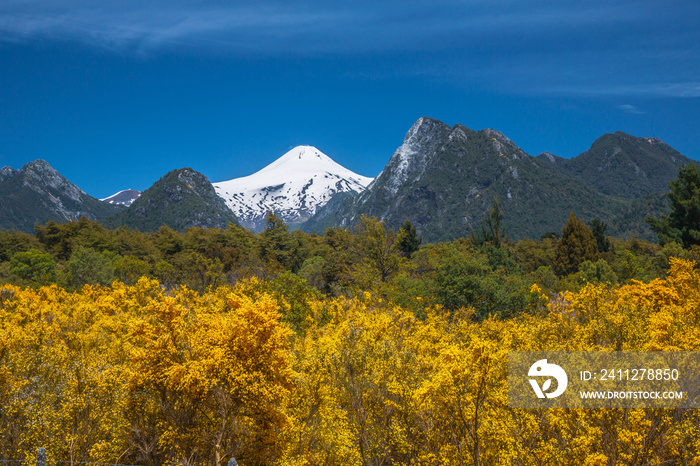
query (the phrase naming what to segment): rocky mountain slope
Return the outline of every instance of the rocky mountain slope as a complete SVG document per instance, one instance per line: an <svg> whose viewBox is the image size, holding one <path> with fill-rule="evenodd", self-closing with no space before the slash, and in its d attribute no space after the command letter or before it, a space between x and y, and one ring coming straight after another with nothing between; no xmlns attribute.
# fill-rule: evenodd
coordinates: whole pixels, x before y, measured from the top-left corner
<svg viewBox="0 0 700 466"><path fill-rule="evenodd" d="M627 199L635 199L653 193L667 190L669 181L675 178L681 166L694 162L659 139L634 137L621 131L603 135L594 142L589 150L571 159L566 159L547 154L541 154L537 159L546 163L549 168L584 181L590 187L600 193Z"/></svg>
<svg viewBox="0 0 700 466"><path fill-rule="evenodd" d="M88 195L60 174L44 160L36 160L23 166L19 171L5 166L0 171L0 228L5 229L33 232L35 224L44 224L49 221L63 222L79 219L82 215L92 220L101 220L120 211L119 207L105 203Z"/></svg>
<svg viewBox="0 0 700 466"><path fill-rule="evenodd" d="M213 185L217 193L235 214L242 225L254 231L261 231L264 226L264 219L268 211L272 211L290 225L295 226L304 222L329 201L337 193L363 191L372 179L357 174L341 166L328 156L312 146L297 146L261 170L249 176L215 183Z"/></svg>
<svg viewBox="0 0 700 466"><path fill-rule="evenodd" d="M204 175L189 168L184 168L169 172L145 191L133 202L129 208L105 221L106 226L114 228L124 225L144 231L154 231L165 225L182 232L189 227L227 228L230 223L236 223L236 217L216 193L212 185Z"/></svg>
<svg viewBox="0 0 700 466"><path fill-rule="evenodd" d="M474 131L460 125L450 127L437 120L422 117L409 130L402 145L395 152L380 175L362 193L337 199L318 211L301 229L310 232L321 232L328 226L352 226L362 215L375 216L396 230L407 217L415 224L426 241L447 240L467 235L472 229L476 229L496 198L503 213L503 226L511 238L538 237L548 231L560 231L571 210L585 220L597 218L610 223L609 233L623 235L629 230L642 237L652 237L643 218L661 206L657 198L677 173L676 166L691 161L658 140L637 138L621 133L603 136L585 153L571 161L547 154L531 157L500 132L490 129ZM651 209L640 209L639 198L649 196ZM629 209L634 202L637 208Z"/></svg>

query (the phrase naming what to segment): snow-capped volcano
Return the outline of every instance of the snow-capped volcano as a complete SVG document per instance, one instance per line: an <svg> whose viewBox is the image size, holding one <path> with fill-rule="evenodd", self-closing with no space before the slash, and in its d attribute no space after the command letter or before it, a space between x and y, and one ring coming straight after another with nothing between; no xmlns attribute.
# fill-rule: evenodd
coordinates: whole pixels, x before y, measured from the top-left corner
<svg viewBox="0 0 700 466"><path fill-rule="evenodd" d="M235 214L242 225L255 231L261 231L264 226L264 218L269 210L290 224L301 224L315 213L318 208L326 204L335 193L353 191L362 192L373 179L359 175L345 168L314 147L310 146L297 146L261 170L251 175L222 182L212 183L218 195L222 197Z"/></svg>

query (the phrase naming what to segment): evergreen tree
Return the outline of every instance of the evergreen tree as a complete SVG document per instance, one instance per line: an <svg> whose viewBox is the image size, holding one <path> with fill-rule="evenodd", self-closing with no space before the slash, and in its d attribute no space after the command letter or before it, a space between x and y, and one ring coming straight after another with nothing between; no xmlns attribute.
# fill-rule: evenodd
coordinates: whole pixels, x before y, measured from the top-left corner
<svg viewBox="0 0 700 466"><path fill-rule="evenodd" d="M183 247L183 241L181 236L175 230L163 224L154 235L156 246L164 256L172 256L182 251Z"/></svg>
<svg viewBox="0 0 700 466"><path fill-rule="evenodd" d="M422 237L417 234L415 226L411 223L409 219L406 219L399 231L396 240L397 247L402 254L409 259L410 259L413 253L417 251L422 241Z"/></svg>
<svg viewBox="0 0 700 466"><path fill-rule="evenodd" d="M271 211L269 211L265 219L265 227L260 236L261 240L261 257L266 261L276 262L288 270L297 271L294 266L296 249L298 249L293 237L290 233L288 225Z"/></svg>
<svg viewBox="0 0 700 466"><path fill-rule="evenodd" d="M598 219L592 219L588 224L596 240L598 252L606 252L610 251L611 247L611 242L609 238L605 236L605 232L608 226L607 223L603 222Z"/></svg>
<svg viewBox="0 0 700 466"><path fill-rule="evenodd" d="M671 212L669 216L664 215L659 219L648 217L647 221L653 231L657 233L661 246L675 241L685 248L700 244L700 168L693 163L680 168L677 179L670 183L668 196L671 201Z"/></svg>
<svg viewBox="0 0 700 466"><path fill-rule="evenodd" d="M494 196L492 206L482 221L480 234L472 231L471 238L474 243L480 245L485 243L489 243L498 248L500 247L502 242L505 238L505 234L501 228L502 212L498 204L497 198Z"/></svg>
<svg viewBox="0 0 700 466"><path fill-rule="evenodd" d="M577 271L581 263L587 260L594 261L597 254L597 242L591 230L571 212L570 217L563 229L561 239L558 244L555 253L554 269L561 276L568 275Z"/></svg>

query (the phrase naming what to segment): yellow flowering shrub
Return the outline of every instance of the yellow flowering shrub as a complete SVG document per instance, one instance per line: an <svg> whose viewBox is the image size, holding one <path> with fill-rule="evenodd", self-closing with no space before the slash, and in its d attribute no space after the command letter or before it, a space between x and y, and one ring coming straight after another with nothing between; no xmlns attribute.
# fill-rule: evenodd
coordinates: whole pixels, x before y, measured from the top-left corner
<svg viewBox="0 0 700 466"><path fill-rule="evenodd" d="M550 350L655 351L697 351L700 344L700 276L691 262L672 258L668 277L643 283L585 285L578 291L547 297L534 285L530 291L535 311L502 321L491 317L476 321L473 308L448 312L427 304L421 318L371 292L333 299L308 297L304 311L304 332L294 333L281 317L290 307L265 292L264 282L253 279L201 293L183 287L168 290L155 280L142 279L130 286L117 282L110 287L90 286L70 293L54 285L35 289L6 286L0 287L0 458L34 460L38 446L46 448L52 461L149 464L224 465L233 457L242 465L428 464L433 465L592 465L700 464L700 418L696 410L652 409L512 409L507 402L508 351Z"/></svg>

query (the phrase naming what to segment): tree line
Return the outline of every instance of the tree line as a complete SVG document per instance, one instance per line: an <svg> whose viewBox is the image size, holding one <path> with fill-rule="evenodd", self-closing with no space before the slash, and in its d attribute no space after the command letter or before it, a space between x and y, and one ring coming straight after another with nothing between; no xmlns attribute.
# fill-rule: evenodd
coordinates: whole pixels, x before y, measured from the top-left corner
<svg viewBox="0 0 700 466"><path fill-rule="evenodd" d="M415 227L407 220L398 232L390 230L374 218L362 217L354 229L329 228L322 236L292 230L272 213L268 214L264 230L257 234L235 225L225 229L190 228L182 234L164 226L152 234L124 228L113 230L105 229L100 223L86 219L60 224L52 222L36 227L36 234L0 231L0 281L21 286L41 286L55 283L69 290L78 290L84 285L110 285L115 279L131 286L141 277L157 279L162 285L171 288L183 285L200 292L246 278L255 277L276 282L286 281L328 296L353 295L360 291L371 290L419 311L414 298L421 297L423 303L444 305L446 309L475 306L479 318L490 315L511 316L528 310L528 289L535 283L548 293L578 289L587 283L627 283L632 279L648 281L666 275L670 256L697 260L700 248L671 241L662 245L636 239L623 240L605 236L606 224L597 219L585 224L572 213L561 232L551 232L536 240L510 241L498 227L499 205L495 203L484 219L484 227L451 242L423 245Z"/></svg>

